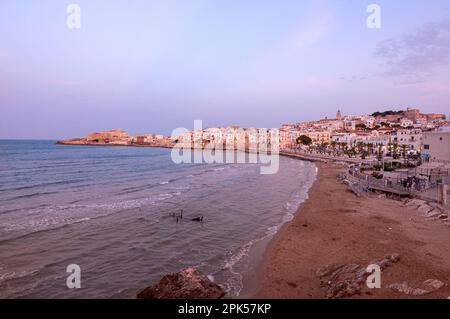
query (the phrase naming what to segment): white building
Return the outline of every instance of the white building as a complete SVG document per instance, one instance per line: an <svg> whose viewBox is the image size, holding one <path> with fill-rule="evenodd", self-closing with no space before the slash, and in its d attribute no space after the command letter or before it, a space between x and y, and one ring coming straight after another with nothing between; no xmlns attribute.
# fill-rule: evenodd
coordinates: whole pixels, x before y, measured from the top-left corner
<svg viewBox="0 0 450 319"><path fill-rule="evenodd" d="M437 162L450 163L450 129L445 128L440 131L432 132L427 132L423 134L423 154L425 159L433 162Z"/></svg>
<svg viewBox="0 0 450 319"><path fill-rule="evenodd" d="M334 133L331 137L331 141L337 143L345 143L349 145L351 145L356 138L356 134L354 133Z"/></svg>
<svg viewBox="0 0 450 319"><path fill-rule="evenodd" d="M400 121L400 126L404 128L412 127L414 124L415 123L411 120L406 118L402 118Z"/></svg>
<svg viewBox="0 0 450 319"><path fill-rule="evenodd" d="M349 131L355 131L356 129L356 121L354 120L344 120L343 122L343 126L344 130Z"/></svg>
<svg viewBox="0 0 450 319"><path fill-rule="evenodd" d="M400 146L406 145L408 150L411 151L415 151L420 152L422 148L422 130L420 129L398 129L394 134L392 140L392 142L397 144Z"/></svg>

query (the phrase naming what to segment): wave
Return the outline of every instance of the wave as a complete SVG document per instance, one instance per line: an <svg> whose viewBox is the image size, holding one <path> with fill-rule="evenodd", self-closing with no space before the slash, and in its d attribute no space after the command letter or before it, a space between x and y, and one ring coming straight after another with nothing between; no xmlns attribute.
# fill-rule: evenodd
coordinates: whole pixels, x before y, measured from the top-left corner
<svg viewBox="0 0 450 319"><path fill-rule="evenodd" d="M73 184L81 182L86 181L86 179L78 179L74 180L68 180L62 181L48 182L31 185L30 185L15 187L0 189L0 192L13 191L18 191L43 187Z"/></svg>
<svg viewBox="0 0 450 319"><path fill-rule="evenodd" d="M53 206L47 207L45 210L29 211L30 219L25 222L11 223L3 223L2 230L5 233L15 233L26 232L14 237L7 238L0 240L0 244L27 237L35 234L58 229L72 225L110 216L147 205L153 205L159 202L181 195L181 192L173 192L171 193L163 193L153 196L140 199L128 200L111 203L83 205ZM80 212L84 212L82 216L76 214Z"/></svg>
<svg viewBox="0 0 450 319"><path fill-rule="evenodd" d="M292 221L299 206L308 199L308 192L315 180L317 175L317 170L314 170L312 174L308 174L306 181L296 193L294 193L290 201L286 202L283 206L284 214L280 222L267 228L264 235L260 237L251 240L242 246L228 257L224 262L224 265L221 270L231 272L232 276L228 278L224 284L225 289L227 293L233 296L239 296L243 288L243 274L236 270L235 267L249 258L252 252L252 249L255 244L273 237L286 223Z"/></svg>
<svg viewBox="0 0 450 319"><path fill-rule="evenodd" d="M47 195L56 194L59 192L35 192L37 193L27 194L21 195L4 199L0 200L2 202L4 202L16 200L28 198L39 197L37 196Z"/></svg>
<svg viewBox="0 0 450 319"><path fill-rule="evenodd" d="M8 281L36 275L40 270L41 269L36 269L32 270L25 270L17 272L18 271L6 272L0 273L0 285L4 284Z"/></svg>

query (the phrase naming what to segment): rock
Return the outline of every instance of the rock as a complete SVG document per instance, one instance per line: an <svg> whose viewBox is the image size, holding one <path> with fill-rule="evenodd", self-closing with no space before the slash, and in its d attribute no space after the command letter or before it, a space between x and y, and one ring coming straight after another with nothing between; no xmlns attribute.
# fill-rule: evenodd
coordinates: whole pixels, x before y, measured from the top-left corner
<svg viewBox="0 0 450 319"><path fill-rule="evenodd" d="M440 204L435 202L427 202L428 205L434 208L440 208Z"/></svg>
<svg viewBox="0 0 450 319"><path fill-rule="evenodd" d="M429 279L424 282L424 285L429 287L429 290L432 291L438 290L445 286L445 283L436 279Z"/></svg>
<svg viewBox="0 0 450 319"><path fill-rule="evenodd" d="M219 299L225 297L225 291L218 285L210 280L198 271L192 268L188 268L176 273L167 275L162 278L159 283L151 287L146 288L137 294L137 299Z"/></svg>
<svg viewBox="0 0 450 319"><path fill-rule="evenodd" d="M394 263L397 263L400 259L400 255L398 254L390 254L392 255L387 255L381 260L372 262L372 264L378 264L382 270L386 268Z"/></svg>
<svg viewBox="0 0 450 319"><path fill-rule="evenodd" d="M431 293L440 289L445 286L445 283L436 279L429 279L425 281L418 287L414 287L416 288L410 286L405 282L401 283L397 283L389 285L388 288L389 288L395 291L409 295L418 296L420 296Z"/></svg>
<svg viewBox="0 0 450 319"><path fill-rule="evenodd" d="M418 207L426 203L425 201L417 199L413 199L409 201L403 206L410 207Z"/></svg>
<svg viewBox="0 0 450 319"><path fill-rule="evenodd" d="M425 216L429 218L437 217L441 215L443 213L438 209L436 208L426 214Z"/></svg>
<svg viewBox="0 0 450 319"><path fill-rule="evenodd" d="M320 278L321 282L321 287L325 290L327 298L338 298L349 297L360 293L361 289L369 274L366 270L366 268L359 265L349 263L351 264L339 264L327 265L318 269L316 272L316 276ZM390 255L386 255L383 259L372 262L372 264L378 264L382 270L400 260L400 254L392 254Z"/></svg>
<svg viewBox="0 0 450 319"><path fill-rule="evenodd" d="M128 139L131 137L128 133L121 129L116 129L114 130L113 130L101 132L89 134L87 137L87 141L89 142L96 141L101 141L101 142L109 140L111 141L119 139Z"/></svg>
<svg viewBox="0 0 450 319"><path fill-rule="evenodd" d="M442 214L437 217L441 220L447 220L448 219L448 215L444 214Z"/></svg>
<svg viewBox="0 0 450 319"><path fill-rule="evenodd" d="M410 287L406 282L402 283L397 283L389 285L388 288L389 288L395 291L409 295L417 296L424 295L428 293L427 291L421 289L415 288Z"/></svg>
<svg viewBox="0 0 450 319"><path fill-rule="evenodd" d="M422 205L418 207L418 211L423 215L427 215L433 208L426 204L422 204Z"/></svg>

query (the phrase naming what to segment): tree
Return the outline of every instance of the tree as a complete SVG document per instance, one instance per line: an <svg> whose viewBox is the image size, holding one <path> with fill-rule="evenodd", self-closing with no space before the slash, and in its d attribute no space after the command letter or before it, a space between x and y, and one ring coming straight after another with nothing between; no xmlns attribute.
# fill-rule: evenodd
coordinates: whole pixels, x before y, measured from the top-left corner
<svg viewBox="0 0 450 319"><path fill-rule="evenodd" d="M407 144L406 146L405 144L401 146L402 151L402 155L405 160L406 158L408 153L407 150Z"/></svg>
<svg viewBox="0 0 450 319"><path fill-rule="evenodd" d="M359 124L356 124L355 128L356 127L358 129L363 129L363 130L367 129L367 126L363 123Z"/></svg>
<svg viewBox="0 0 450 319"><path fill-rule="evenodd" d="M362 153L365 146L366 145L362 142L360 141L356 143L356 150L358 153Z"/></svg>
<svg viewBox="0 0 450 319"><path fill-rule="evenodd" d="M373 154L374 150L374 144L372 143L368 143L367 146L368 152L369 154Z"/></svg>
<svg viewBox="0 0 450 319"><path fill-rule="evenodd" d="M297 144L301 144L306 146L310 146L312 143L312 139L309 137L305 135L301 135L301 136L297 138Z"/></svg>
<svg viewBox="0 0 450 319"><path fill-rule="evenodd" d="M381 162L383 159L383 143L382 145L381 143L377 145L378 149L377 154L377 159Z"/></svg>
<svg viewBox="0 0 450 319"><path fill-rule="evenodd" d="M393 143L392 145L391 143L391 154L392 152L391 156L395 159L399 159L398 145L397 143Z"/></svg>

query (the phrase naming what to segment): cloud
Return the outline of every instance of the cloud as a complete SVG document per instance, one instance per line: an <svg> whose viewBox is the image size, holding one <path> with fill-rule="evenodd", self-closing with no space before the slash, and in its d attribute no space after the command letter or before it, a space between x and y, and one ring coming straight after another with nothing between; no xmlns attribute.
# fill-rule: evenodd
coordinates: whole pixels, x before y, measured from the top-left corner
<svg viewBox="0 0 450 319"><path fill-rule="evenodd" d="M391 38L380 42L375 51L375 56L384 61L386 68L384 74L390 76L399 76L419 80L431 74L441 67L450 63L450 18L439 22L426 24L411 33L406 34L399 38Z"/></svg>

